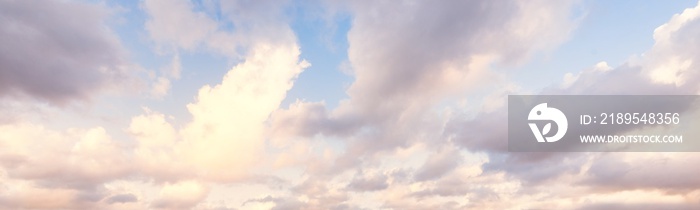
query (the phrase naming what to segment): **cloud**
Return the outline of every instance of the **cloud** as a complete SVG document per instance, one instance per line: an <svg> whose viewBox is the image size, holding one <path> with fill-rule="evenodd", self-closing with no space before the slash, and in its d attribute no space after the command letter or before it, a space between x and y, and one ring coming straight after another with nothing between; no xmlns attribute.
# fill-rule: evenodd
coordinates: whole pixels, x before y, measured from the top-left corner
<svg viewBox="0 0 700 210"><path fill-rule="evenodd" d="M38 184L50 188L62 188L91 189L100 184L126 175L130 169L127 160L121 153L124 148L109 137L104 129L100 127L85 130L77 129L70 129L65 132L52 131L41 126L27 123L0 126L0 145L3 145L0 153L3 157L1 163L10 178L29 180L36 180Z"/></svg>
<svg viewBox="0 0 700 210"><path fill-rule="evenodd" d="M146 109L145 114L134 117L127 131L134 139L134 145L113 140L102 127L56 131L36 124L18 122L0 126L0 166L13 182L29 182L37 187L17 190L30 194L6 195L0 195L1 204L10 208L85 208L109 204L130 208L131 197L108 197L108 193L101 190L104 184L116 180L127 180L132 176L154 180L159 183L167 183L161 191L161 196L152 202L152 207L171 209L186 209L194 206L207 197L208 190L201 182L228 182L249 180L250 173L259 161L264 161L263 153L265 144L264 132L266 119L280 104L293 84L294 80L310 63L299 59L299 47L294 43L279 45L260 43L251 49L245 60L231 69L219 85L202 87L194 102L187 105L193 119L177 129L164 114ZM33 202L41 202L43 206L36 206ZM43 202L44 198L53 199Z"/></svg>
<svg viewBox="0 0 700 210"><path fill-rule="evenodd" d="M304 207L304 203L301 202L295 199L289 198L275 198L271 196L265 196L267 197L256 199L250 199L246 201L242 204L243 207L252 206L251 204L255 205L255 203L270 203L273 205L267 208L269 209L277 210L296 209L301 209ZM261 209L264 207L259 206L255 206Z"/></svg>
<svg viewBox="0 0 700 210"><path fill-rule="evenodd" d="M151 18L145 24L146 29L153 40L162 45L170 45L188 50L193 50L200 46L203 41L217 30L218 26L217 22L210 18L203 12L197 12L193 11L193 2L181 0L175 1L150 0L142 2L143 8Z"/></svg>
<svg viewBox="0 0 700 210"><path fill-rule="evenodd" d="M138 200L138 198L133 194L130 193L126 194L122 194L114 195L109 197L106 202L110 204L117 203L122 203L137 202Z"/></svg>
<svg viewBox="0 0 700 210"><path fill-rule="evenodd" d="M151 207L159 209L191 209L197 205L201 201L206 198L209 191L207 187L195 181L183 181L173 184L167 184L161 189L159 198L152 202Z"/></svg>
<svg viewBox="0 0 700 210"><path fill-rule="evenodd" d="M162 179L172 179L179 178L181 171L185 170L183 162L180 158L182 156L174 146L180 139L177 132L173 126L166 120L165 115L148 111L146 115L142 115L132 118L130 126L127 130L133 137L136 142L136 146L134 149L134 157L139 165L139 172Z"/></svg>
<svg viewBox="0 0 700 210"><path fill-rule="evenodd" d="M424 143L437 152L414 174L414 178L427 182L438 179L458 168L462 159L457 150L439 150L439 145L448 144L450 137L442 134L447 115L435 110L442 103L480 86L502 81L504 77L498 73L490 71L490 65L497 63L516 65L528 59L532 53L540 52L558 44L567 39L569 33L576 25L569 12L574 6L571 2L547 3L537 2L529 4L494 2L406 2L382 3L361 1L338 3L352 15L352 27L348 35L349 48L348 53L350 64L355 80L347 90L349 98L340 102L339 107L329 111L322 103L297 101L284 110L276 111L272 118L272 132L281 136L289 135L312 137L319 133L325 136L341 137L342 152L328 161L308 164L309 177L293 191L296 195L319 196L315 192L333 188L335 177L392 157L384 155L398 149L404 149L419 143ZM394 184L387 183L386 189L380 180L369 177L355 177L342 186L370 191L379 189L377 193L394 195ZM378 202L389 208L420 208L409 204L400 205L410 193L398 193L392 198L395 203L389 203L386 198ZM424 205L425 209L447 208L458 209L461 205L448 201ZM475 128L479 134L485 133Z"/></svg>
<svg viewBox="0 0 700 210"><path fill-rule="evenodd" d="M65 209L69 208L73 209L94 208L94 204L84 202L79 200L79 191L72 189L52 189L31 187L30 185L24 184L18 184L15 182L13 187L16 192L13 194L0 196L0 207L7 209Z"/></svg>
<svg viewBox="0 0 700 210"><path fill-rule="evenodd" d="M110 137L103 128L99 127L88 129L69 129L65 131L54 131L39 125L24 122L0 126L0 170L2 177L3 189L0 193L0 207L12 209L73 209L96 208L107 194L103 184L114 180L121 179L128 176L132 170L127 157L122 154L126 148Z"/></svg>
<svg viewBox="0 0 700 210"><path fill-rule="evenodd" d="M157 0L146 0L141 5L149 17L145 25L150 37L161 51L168 52L176 52L181 49L187 51L205 50L221 54L228 57L237 59L241 56L245 56L245 52L259 42L275 44L283 44L295 41L293 32L291 31L285 18L283 9L287 1L257 1L253 3L245 1L207 1L199 4L186 0L169 1Z"/></svg>
<svg viewBox="0 0 700 210"><path fill-rule="evenodd" d="M676 86L680 86L689 83L697 83L698 72L692 70L698 67L697 55L700 53L700 47L696 46L700 41L697 37L700 32L697 28L700 23L697 19L700 18L700 6L686 9L681 13L675 15L666 23L658 27L654 31L653 36L655 43L651 50L645 54L643 58L647 59L645 64L645 74L656 83L667 84L672 84Z"/></svg>
<svg viewBox="0 0 700 210"><path fill-rule="evenodd" d="M284 20L287 2L265 1L260 2L234 1L171 2L148 0L140 4L147 14L146 29L151 39L167 53L174 53L170 66L153 76L152 96L164 96L181 73L179 51L209 50L239 60L218 83L200 88L193 101L185 106L192 118L179 119L157 110L144 109L143 114L132 117L123 140L99 126L82 129L55 129L19 119L0 125L0 208L89 209L207 209L211 207L251 209L463 209L552 208L563 209L640 208L644 205L661 208L692 208L698 197L697 171L686 167L698 159L692 154L676 154L508 153L504 129L507 119L505 96L519 91L502 72L492 71L492 65L519 65L535 53L546 51L567 39L576 22L571 16L572 2L390 2L340 2L352 17L352 28L348 36L350 65L356 79L348 89L349 98L330 110L324 102L296 101L283 110L279 108L296 79L309 64L300 57L301 52L294 33ZM697 42L697 9L691 9L676 16L653 34L657 44L639 58L613 68L603 62L565 77L562 84L554 84L540 93L549 94L692 94L697 92L697 47L682 44ZM481 101L471 101L471 97L480 98L482 89L476 87L500 86Z"/></svg>
<svg viewBox="0 0 700 210"><path fill-rule="evenodd" d="M281 46L274 46L263 44L255 47L246 61L236 66L225 76L221 84L214 87L206 86L200 89L196 103L188 104L187 108L193 116L193 121L187 125L181 132L183 136L183 143L189 149L185 151L185 156L192 157L192 163L207 172L206 176L227 176L241 172L233 169L243 167L252 166L260 154L264 141L263 137L264 124L268 117L279 105L285 97L287 91L292 87L293 81L302 70L310 65L305 61L298 61L300 52L297 46L293 44Z"/></svg>
<svg viewBox="0 0 700 210"><path fill-rule="evenodd" d="M156 98L161 98L168 94L171 87L171 81L180 79L180 76L182 69L179 55L176 54L173 58L170 64L161 70L161 74L155 79L155 83L152 86L151 91L151 95Z"/></svg>
<svg viewBox="0 0 700 210"><path fill-rule="evenodd" d="M355 177L350 183L347 187L352 190L357 191L374 191L386 189L388 186L387 179L388 177L384 174L371 174L366 177Z"/></svg>
<svg viewBox="0 0 700 210"><path fill-rule="evenodd" d="M0 195L0 206L11 208L67 208L71 209L94 208L146 208L142 204L150 202L152 208L185 209L194 207L207 198L209 191L208 183L246 182L254 179L253 170L262 166L257 163L271 161L264 154L266 145L265 130L268 117L277 109L296 78L310 64L299 58L301 53L293 33L283 20L267 19L264 24L275 22L275 28L249 29L246 33L276 32L268 36L251 38L245 42L244 56L223 78L220 84L202 86L193 102L185 106L193 119L180 122L159 112L144 108L144 114L132 117L126 132L133 139L113 140L102 127L61 131L18 119L0 126L0 173L19 193L8 194L4 189ZM160 46L195 50L205 40L216 40L218 35L234 35L226 31L220 31L216 22L213 33L208 25L209 18L206 14L194 12L190 2L169 2L145 1L142 6L150 16L146 24L148 30ZM171 81L179 78L181 73L179 54L174 54L172 63L157 75L151 75L156 82L151 93L158 98L168 93ZM88 18L72 18L90 28L102 20L102 8L97 6L57 2L47 4L57 6ZM137 180L153 181L157 187L162 185L159 197L154 199L131 191L109 187L116 182L131 182ZM187 18L194 18L193 22L170 22L169 17L177 17L182 14ZM110 45L94 42L96 46L111 50ZM47 10L49 18L57 12L50 8L39 8ZM194 28L174 28L183 24ZM82 47L78 44L63 43L73 47ZM2 15L23 15L15 12ZM55 34L62 38L74 36ZM204 34L189 30L204 30ZM85 79L91 79L90 74L85 74ZM30 46L35 50L42 47ZM61 16L52 21L62 20ZM101 52L92 52L91 56Z"/></svg>
<svg viewBox="0 0 700 210"><path fill-rule="evenodd" d="M587 187L578 194L568 191L571 195L559 197L563 199L581 197L585 194L605 194L637 190L644 192L662 192L666 194L687 194L694 190L693 186L697 185L697 179L690 176L695 171L686 167L687 161L697 159L694 154L632 153L609 154L587 153L507 153L507 136L502 132L507 122L506 107L501 107L499 111L481 113L470 119L464 116L456 115L449 121L445 134L454 138L466 149L474 151L484 151L490 160L482 166L486 175L502 173L521 182L525 186L532 188L538 185L556 185L556 183L575 183L570 187L583 186ZM655 45L639 58L631 59L622 65L612 68L601 62L576 74L569 74L564 78L563 85L554 85L544 89L540 94L551 95L561 94L566 95L613 95L618 94L671 95L696 94L699 88L696 77L698 73L694 67L697 63L699 48L686 43L695 43L700 32L695 25L700 22L696 17L700 5L676 15L654 32ZM686 208L687 201L679 201L675 203L667 203L660 198L650 198L644 202L624 203L618 200L573 205L586 209L632 208L644 205ZM653 106L679 106L681 111L695 119L697 106L673 104L657 104ZM688 70L684 65L679 66L679 60L689 63ZM620 133L628 130L616 130L608 132Z"/></svg>
<svg viewBox="0 0 700 210"><path fill-rule="evenodd" d="M353 25L348 35L349 46L348 55L356 80L348 89L348 94L351 98L349 104L368 116L379 119L389 120L412 109L423 109L451 93L459 92L470 85L480 84L481 79L491 76L484 67L495 61L506 63L517 63L528 58L530 53L546 48L543 46L555 45L566 39L569 32L575 26L574 21L569 18L569 12L573 3L565 1L554 4L541 2L520 3L478 2L425 2L386 4L379 4L364 2L350 3L350 9L354 14ZM386 11L381 13L372 12L377 10Z"/></svg>
<svg viewBox="0 0 700 210"><path fill-rule="evenodd" d="M455 169L462 161L462 157L459 152L456 148L452 147L445 146L442 151L438 151L429 157L425 162L416 172L414 179L417 181L427 181L439 178L449 172Z"/></svg>
<svg viewBox="0 0 700 210"><path fill-rule="evenodd" d="M177 130L166 120L163 114L153 112L133 118L129 131L136 137L138 145L135 151L144 167L143 171L155 176L170 180L175 176L180 177L195 176L210 180L239 180L247 176L247 172L262 158L265 140L264 135L265 123L271 113L278 108L299 73L311 64L299 60L300 51L294 43L280 46L261 43L252 50L244 62L237 65L230 70L218 86L205 86L200 89L195 102L187 105L187 109L192 115L192 121L187 123L182 129Z"/></svg>
<svg viewBox="0 0 700 210"><path fill-rule="evenodd" d="M240 61L246 58L248 51L254 48L260 43L265 43L273 45L284 45L296 42L295 36L284 18L284 2L276 1L257 1L253 4L242 1L206 1L200 2L185 0L166 1L160 0L148 0L141 2L140 6L148 16L145 25L145 29L159 54L173 54L173 59L171 64L163 69L159 75L151 74L150 96L159 99L167 95L174 80L179 80L181 69L179 51L194 52L207 52L221 55L231 60Z"/></svg>
<svg viewBox="0 0 700 210"><path fill-rule="evenodd" d="M488 70L492 63L516 64L528 59L531 53L546 50L567 39L569 33L576 25L569 12L574 5L570 2L559 2L555 4L539 2L525 4L514 2L507 3L486 1L452 2L420 2L379 3L368 1L353 2L339 2L336 6L348 11L352 17L352 27L348 33L349 48L348 53L350 64L355 80L347 90L349 98L341 102L338 108L328 112L318 104L301 102L292 105L285 111L278 111L273 118L273 126L291 134L310 136L321 133L327 136L343 136L348 145L343 159L347 167L357 166L351 160L378 152L409 146L420 141L443 139L436 130L442 130L443 119L435 116L434 107L479 85L486 85L492 79L498 81L504 76Z"/></svg>
<svg viewBox="0 0 700 210"><path fill-rule="evenodd" d="M679 203L661 203L647 202L649 203L625 204L613 203L593 204L589 204L577 209L582 210L601 210L608 209L629 210L642 210L665 209L669 209L688 210L700 208L700 206L698 205Z"/></svg>
<svg viewBox="0 0 700 210"><path fill-rule="evenodd" d="M116 35L104 24L111 11L101 5L68 1L37 2L25 1L1 1L0 6L0 37L3 47L0 51L0 96L27 96L55 104L64 104L71 101L88 99L101 90L116 88L118 84L124 84L130 81L128 72L131 65L126 58L127 54Z"/></svg>
<svg viewBox="0 0 700 210"><path fill-rule="evenodd" d="M338 119L335 113L329 113L323 102L306 102L298 100L289 105L288 109L280 109L274 112L271 117L271 132L273 136L281 137L298 136L309 137L319 133L331 136L347 136L352 134L358 129L359 124L356 120L348 119Z"/></svg>
<svg viewBox="0 0 700 210"><path fill-rule="evenodd" d="M650 154L645 154L641 153L636 155L608 154L599 157L592 161L590 168L586 172L587 178L582 181L582 184L590 186L599 191L636 190L660 190L670 194L674 194L679 193L684 194L697 189L700 185L700 179L695 176L699 171L693 168L687 168L687 164L699 160L700 156L693 154L675 154L671 153L667 154L662 153Z"/></svg>

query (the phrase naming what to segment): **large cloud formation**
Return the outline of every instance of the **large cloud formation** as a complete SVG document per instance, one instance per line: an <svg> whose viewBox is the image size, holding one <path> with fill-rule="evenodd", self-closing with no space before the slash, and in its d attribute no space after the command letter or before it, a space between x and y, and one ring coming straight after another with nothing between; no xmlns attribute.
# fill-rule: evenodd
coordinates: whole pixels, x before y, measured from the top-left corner
<svg viewBox="0 0 700 210"><path fill-rule="evenodd" d="M342 176L344 170L357 168L382 170L391 175L388 187L377 194L398 195L383 198L386 207L399 208L449 209L474 208L498 209L513 208L602 208L613 206L628 208L646 204L657 206L692 208L690 204L675 199L678 195L697 202L697 192L681 187L682 183L696 183L695 179L679 173L676 181L644 181L647 175L664 179L662 175L638 168L645 163L654 163L671 171L688 171L680 166L694 155L648 155L620 154L604 158L597 154L507 153L507 135L503 130L507 119L504 103L493 103L474 117L456 112L439 113L432 111L452 101L472 85L505 84L505 89L496 88L496 101L504 101L506 95L516 93L498 74L489 71L489 65L495 63L517 63L533 52L564 40L573 20L569 19L571 3L548 4L537 9L493 2L480 2L471 7L450 4L448 8L440 4L421 5L421 1L396 5L350 3L355 20L348 36L350 43L349 56L356 80L348 90L349 99L332 111L324 110L319 103L299 102L273 116L285 133L310 136L319 135L344 137L347 148L336 160L325 166ZM700 90L697 84L697 48L686 44L697 42L698 6L676 15L654 31L655 45L641 57L613 69L602 62L580 73L567 75L562 85L556 84L544 90L542 94L696 94ZM444 145L452 141L460 148L477 152L464 157L471 160L486 155L487 161L474 163L481 169L474 175L465 175L472 178L453 178L473 165L465 163L453 165L458 156L440 159L435 156L426 159L424 164L406 168L387 167L387 162L415 144ZM411 189L400 190L402 175L389 173L395 169L415 174ZM634 190L639 199L624 201L603 198L624 196L624 190ZM502 9L526 16L512 19L500 14L492 20L488 14L498 14ZM625 185L605 189L611 174L627 174L614 179ZM480 8L473 12L451 13L462 8ZM409 195L419 195L421 203L412 203ZM631 167L641 170L633 174L623 169ZM624 161L606 163L609 158L618 158ZM426 172L427 166L434 166L433 175ZM490 3L500 5L493 11L489 10ZM478 16L479 21L471 22L470 15ZM582 203L580 199L587 199L594 203ZM543 184L554 186L545 191ZM424 197L432 197L431 202L425 202ZM657 191L669 193L658 196Z"/></svg>
<svg viewBox="0 0 700 210"><path fill-rule="evenodd" d="M181 104L192 118L178 119L163 111L145 108L118 131L104 126L62 129L42 124L40 120L19 118L16 122L0 124L0 209L448 209L642 209L697 209L700 199L698 171L687 166L699 160L696 154L653 153L615 154L577 153L508 153L504 128L507 122L505 98L519 89L507 79L509 72L493 71L492 65L521 65L534 54L552 49L566 40L578 21L571 13L578 2L446 1L434 2L422 1L388 2L360 1L333 1L323 3L332 11L351 14L353 24L348 34L348 59L355 81L347 88L348 98L332 109L323 102L296 101L287 108L278 108L298 77L310 64L301 58L299 43L285 18L286 2L268 1L173 1L147 0L139 4L146 17L143 31L157 52L173 56L172 69L160 75L155 94L162 95L180 74L179 56L200 51L227 56L236 62L217 85L203 85L189 104ZM613 68L602 62L578 73L565 75L563 81L541 91L545 94L698 94L698 53L700 5L677 14L653 32L655 45L640 57ZM24 12L32 2L0 2L0 22L13 27L3 27L0 36L33 38L29 43L12 43L16 51L41 50L32 44L44 43L52 49L91 53L105 59L57 70L67 75L43 84L57 91L68 84L83 88L103 86L116 73L108 69L122 64L119 44L103 24L104 6L70 2L52 2L45 4L63 9L41 8L46 14L37 18ZM5 67L0 73L0 94L26 94L52 101L85 96L89 92L34 92L34 82L44 78L43 63L15 59L3 50L0 59ZM73 23L85 26L79 38L92 40L104 49L95 49L74 42L59 29L74 29ZM62 52L45 62L75 61L84 57ZM24 71L38 74L4 83L5 74L24 75ZM77 73L99 78L95 83L76 83ZM81 14L95 19L60 19ZM688 109L688 116L697 118L700 113ZM81 72L96 66L107 70ZM484 100L471 100L485 94Z"/></svg>

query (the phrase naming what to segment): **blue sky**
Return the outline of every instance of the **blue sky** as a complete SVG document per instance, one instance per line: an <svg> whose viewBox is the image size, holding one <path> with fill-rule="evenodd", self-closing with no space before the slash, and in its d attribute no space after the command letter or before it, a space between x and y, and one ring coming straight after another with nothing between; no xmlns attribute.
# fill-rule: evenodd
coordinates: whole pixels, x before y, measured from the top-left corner
<svg viewBox="0 0 700 210"><path fill-rule="evenodd" d="M670 16L694 5L695 1L651 2L641 4L625 1L581 1L574 10L571 17L580 19L575 30L565 42L550 50L536 54L525 63L512 66L502 66L503 71L515 71L513 79L528 89L535 90L558 83L565 73L581 71L603 61L614 67L623 64L629 57L638 56L653 46L652 36L641 36L641 34L651 35L654 29L668 20ZM335 108L340 100L346 98L345 89L353 82L353 77L341 71L343 63L347 63L347 33L351 26L351 18L349 14L338 14L329 18L320 14L318 6L314 7L311 2L297 1L287 11L290 26L296 35L302 50L301 57L313 64L298 76L297 84L290 91L280 107L285 107L297 100L314 101L324 101L329 108ZM186 103L196 94L195 89L205 84L216 84L225 71L220 70L232 65L237 61L222 56L200 51L182 52L181 57L185 76L173 86L173 92L179 93L169 95L163 99L153 100L144 105L166 108L173 103L181 104ZM129 49L133 59L145 68L155 70L170 63L170 58L154 52L143 26L144 20L148 17L139 7L138 1L107 2L127 9L120 18L128 22L111 24ZM185 110L170 110L174 113L180 113L182 117L186 117ZM215 19L221 14L206 13ZM539 74L529 74L535 69Z"/></svg>
<svg viewBox="0 0 700 210"><path fill-rule="evenodd" d="M564 43L549 51L534 55L532 59L524 64L504 67L508 71L526 72L533 69L542 69L546 76L519 74L515 78L534 88L551 85L552 78L561 77L568 72L576 72L589 67L600 61L605 61L612 66L620 65L632 56L638 56L653 45L652 36L641 36L641 34L652 34L654 29L668 20L670 16L697 3L693 1L649 2L642 4L625 1L582 1L573 9L572 18L580 18L574 33ZM289 17L290 26L296 34L302 49L302 57L311 62L312 66L299 76L297 85L292 88L284 102L283 107L298 99L313 101L326 101L330 107L335 107L339 101L347 97L343 91L352 81L352 76L344 73L340 70L342 64L347 61L347 33L351 26L351 17L347 14L338 14L334 17L328 18L319 14L319 8L311 6L309 2L299 1L286 12ZM169 63L169 57L155 53L142 26L147 16L139 7L138 0L124 2L107 2L125 8L124 14L111 24L130 51L134 60L147 69L157 69ZM181 56L184 69L192 69L189 78L183 78L175 88L182 87L176 92L184 94L173 96L192 95L196 94L192 90L204 84L215 84L225 72L211 69L224 69L236 62L223 56L201 51L185 52ZM183 103L191 98L180 98L178 102ZM207 14L215 18L220 14ZM613 11L626 11L621 13Z"/></svg>
<svg viewBox="0 0 700 210"><path fill-rule="evenodd" d="M637 209L641 206L676 209L697 209L700 198L698 170L686 165L700 160L694 153L588 153L540 155L506 152L507 95L516 94L700 94L700 48L691 43L700 43L700 8L697 1L387 1L326 1L168 0L89 1L0 1L0 37L5 47L0 52L0 178L0 209L538 209ZM700 116L696 110L686 110L691 117ZM640 173L620 172L632 168Z"/></svg>

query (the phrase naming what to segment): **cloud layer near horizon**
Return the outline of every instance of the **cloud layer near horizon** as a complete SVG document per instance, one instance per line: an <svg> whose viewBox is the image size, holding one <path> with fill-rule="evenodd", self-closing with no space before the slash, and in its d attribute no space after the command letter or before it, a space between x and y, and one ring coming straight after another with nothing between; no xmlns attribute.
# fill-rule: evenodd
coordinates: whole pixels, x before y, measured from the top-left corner
<svg viewBox="0 0 700 210"><path fill-rule="evenodd" d="M333 1L321 4L328 10L351 15L353 24L348 34L348 61L354 81L347 88L348 97L336 107L327 107L325 102L297 100L288 107L279 107L299 75L312 64L302 58L297 36L286 19L288 2L206 1L202 2L145 0L138 7L146 13L143 32L156 52L173 59L169 67L158 75L142 80L155 98L170 94L171 81L181 77L180 55L199 51L224 56L236 61L217 84L201 86L189 103L175 105L185 110L191 118L175 118L165 111L144 107L141 114L123 117L127 123L117 128L101 124L63 129L43 123L42 119L15 115L12 120L0 120L0 209L528 209L546 208L567 209L700 209L700 180L691 166L700 160L694 153L507 153L505 102L507 95L521 93L517 85L508 78L512 72L494 71L493 65L522 65L535 54L554 49L569 38L579 19L571 15L578 2L511 1L413 2ZM49 102L51 112L72 114L62 105L102 94L98 89L139 77L135 71L122 69L134 62L126 60L124 47L105 21L111 14L104 4L57 2L42 4L19 1L0 1L1 38L13 46L0 51L0 96L3 103L24 105ZM640 57L611 68L604 61L563 78L540 93L549 94L699 94L700 43L700 5L680 12L653 32L654 46ZM465 105L462 101L486 89L488 97ZM30 8L44 10L45 16L31 15ZM688 109L686 113L700 119L697 109Z"/></svg>

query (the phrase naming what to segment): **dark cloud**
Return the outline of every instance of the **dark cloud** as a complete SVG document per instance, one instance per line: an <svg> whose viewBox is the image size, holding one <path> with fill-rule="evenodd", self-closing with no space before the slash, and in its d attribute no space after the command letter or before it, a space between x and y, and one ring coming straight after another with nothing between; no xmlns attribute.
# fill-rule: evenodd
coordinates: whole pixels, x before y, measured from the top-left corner
<svg viewBox="0 0 700 210"><path fill-rule="evenodd" d="M570 26L568 13L572 4L565 1L554 4L540 5L536 4L528 5L505 1L466 1L382 3L358 1L349 4L354 15L353 26L348 35L349 46L348 55L356 79L347 91L351 99L347 105L351 106L370 121L391 121L408 113L411 109L424 110L442 97L464 87L464 83L470 72L479 70L466 66L480 62L472 56L487 54L495 55L501 62L510 63L522 60L544 43L554 43L566 37ZM552 14L552 18L540 19L551 24L546 31L537 31L530 34L516 32L521 27L525 27L533 11L530 6L544 9Z"/></svg>
<svg viewBox="0 0 700 210"><path fill-rule="evenodd" d="M118 39L103 23L109 11L99 5L68 1L49 1L45 2L29 1L0 1L0 37L3 46L0 50L0 96L15 95L26 95L54 103L62 103L71 100L88 98L94 92L125 78L126 52L121 46Z"/></svg>
<svg viewBox="0 0 700 210"><path fill-rule="evenodd" d="M331 114L326 108L324 103L318 102L306 102L298 101L289 105L288 109L281 109L274 112L271 116L271 131L273 135L285 137L292 136L299 136L310 137L317 134L323 134L329 136L342 136L346 137L357 131L359 124L355 120L347 118L341 119Z"/></svg>

